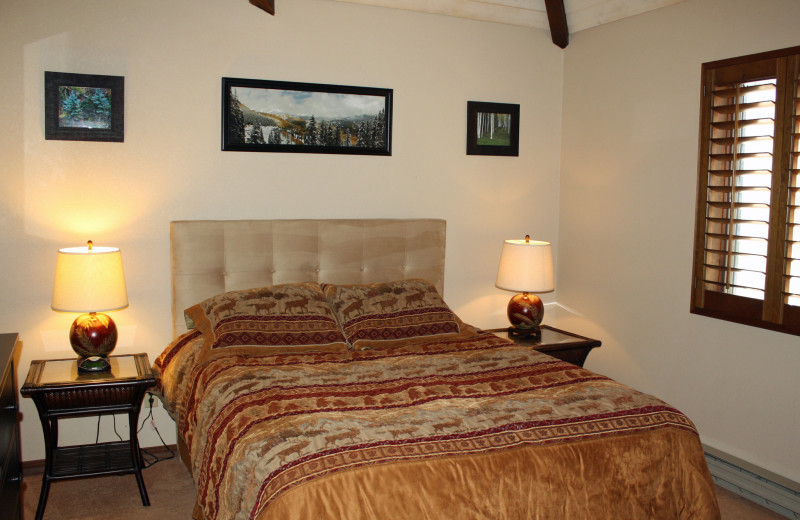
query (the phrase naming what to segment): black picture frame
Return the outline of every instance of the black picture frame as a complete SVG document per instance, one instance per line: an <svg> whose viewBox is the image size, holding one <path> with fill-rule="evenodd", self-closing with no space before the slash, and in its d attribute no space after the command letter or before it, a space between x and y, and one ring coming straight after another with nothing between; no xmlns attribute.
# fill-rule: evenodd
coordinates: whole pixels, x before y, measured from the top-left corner
<svg viewBox="0 0 800 520"><path fill-rule="evenodd" d="M234 78L222 78L222 151L312 153L371 155L391 155L393 89Z"/></svg>
<svg viewBox="0 0 800 520"><path fill-rule="evenodd" d="M467 155L519 156L519 130L520 104L514 104L468 101L467 108L467 141L466 151ZM486 136L487 130L491 134L491 138Z"/></svg>
<svg viewBox="0 0 800 520"><path fill-rule="evenodd" d="M120 76L81 74L45 71L45 139L52 140L97 141L124 142L124 77Z"/></svg>

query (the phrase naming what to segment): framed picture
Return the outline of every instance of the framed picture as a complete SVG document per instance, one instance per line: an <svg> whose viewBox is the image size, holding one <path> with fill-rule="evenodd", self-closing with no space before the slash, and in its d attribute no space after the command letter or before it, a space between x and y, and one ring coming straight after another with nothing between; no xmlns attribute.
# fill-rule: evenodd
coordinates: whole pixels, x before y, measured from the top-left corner
<svg viewBox="0 0 800 520"><path fill-rule="evenodd" d="M467 155L519 156L519 124L520 104L509 104L468 101L467 112Z"/></svg>
<svg viewBox="0 0 800 520"><path fill-rule="evenodd" d="M124 76L114 76L64 73L45 71L45 139L52 140L108 141L117 142L124 142Z"/></svg>
<svg viewBox="0 0 800 520"><path fill-rule="evenodd" d="M222 151L288 152L374 155L391 155L392 99L393 93L391 89L229 78L222 78Z"/></svg>

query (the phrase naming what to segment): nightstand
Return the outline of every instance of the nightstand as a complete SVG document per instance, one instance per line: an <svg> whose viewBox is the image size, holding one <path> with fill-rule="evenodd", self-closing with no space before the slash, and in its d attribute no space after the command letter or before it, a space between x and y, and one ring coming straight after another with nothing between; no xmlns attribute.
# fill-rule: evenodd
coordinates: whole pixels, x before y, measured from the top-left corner
<svg viewBox="0 0 800 520"><path fill-rule="evenodd" d="M506 339L510 339L515 343L521 345L528 345L539 351L562 360L582 367L588 354L593 348L601 346L601 341L585 337L545 325L541 325L541 337L527 337L509 336L507 328L497 329L489 329L488 331Z"/></svg>
<svg viewBox="0 0 800 520"><path fill-rule="evenodd" d="M43 429L46 453L45 467L36 517L39 520L43 517L51 481L82 477L133 473L137 481L143 505L149 506L149 500L141 472L143 462L137 439L137 423L144 393L156 382L146 354L110 356L111 370L104 372L78 373L77 359L41 360L32 361L27 378L20 391L23 396L32 398L37 408ZM58 419L106 415L128 413L130 440L58 447ZM87 499L92 491L87 489Z"/></svg>

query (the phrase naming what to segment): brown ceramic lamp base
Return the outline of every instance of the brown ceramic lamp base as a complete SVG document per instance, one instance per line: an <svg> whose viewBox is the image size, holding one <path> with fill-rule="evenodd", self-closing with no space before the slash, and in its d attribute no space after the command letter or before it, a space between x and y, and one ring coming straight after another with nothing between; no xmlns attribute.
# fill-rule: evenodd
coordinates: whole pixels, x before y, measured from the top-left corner
<svg viewBox="0 0 800 520"><path fill-rule="evenodd" d="M70 342L73 349L80 357L79 370L84 371L102 371L111 368L106 357L114 350L118 335L116 325L109 315L98 313L90 313L79 316L73 323L70 329Z"/></svg>
<svg viewBox="0 0 800 520"><path fill-rule="evenodd" d="M541 299L537 295L526 293L520 293L512 297L509 302L507 309L507 313L511 326L509 329L510 334L527 336L540 334L540 325L543 319L544 309Z"/></svg>

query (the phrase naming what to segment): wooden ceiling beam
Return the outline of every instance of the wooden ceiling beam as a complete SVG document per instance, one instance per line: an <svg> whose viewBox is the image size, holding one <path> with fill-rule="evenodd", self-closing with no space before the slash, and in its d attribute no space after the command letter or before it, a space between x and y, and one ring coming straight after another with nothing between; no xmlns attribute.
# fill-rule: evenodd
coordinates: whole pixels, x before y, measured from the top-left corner
<svg viewBox="0 0 800 520"><path fill-rule="evenodd" d="M251 4L261 9L274 16L275 14L275 0L249 0Z"/></svg>
<svg viewBox="0 0 800 520"><path fill-rule="evenodd" d="M554 44L563 49L569 44L569 33L565 8L564 4L564 0L545 0L546 9L551 33L551 37Z"/></svg>

